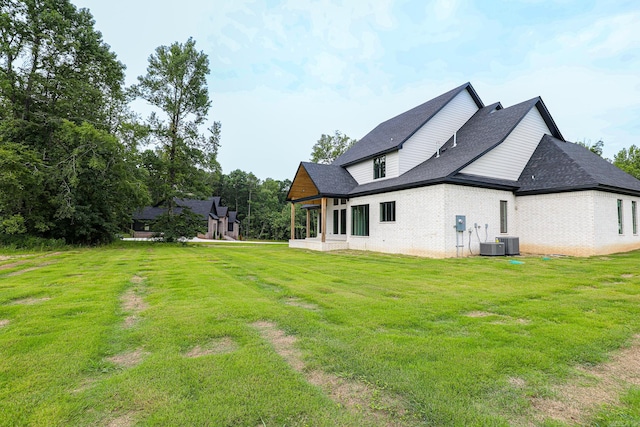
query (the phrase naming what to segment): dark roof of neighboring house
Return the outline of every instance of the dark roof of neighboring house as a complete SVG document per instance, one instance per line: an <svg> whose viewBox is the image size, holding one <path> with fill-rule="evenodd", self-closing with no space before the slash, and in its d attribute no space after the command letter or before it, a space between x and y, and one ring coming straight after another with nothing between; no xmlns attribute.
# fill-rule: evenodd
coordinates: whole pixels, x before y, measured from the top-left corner
<svg viewBox="0 0 640 427"><path fill-rule="evenodd" d="M184 198L180 199L175 199L177 205L184 208L189 208L192 212L201 216L205 219L208 218L209 213L212 211L213 198L209 198L205 200L191 199L187 199Z"/></svg>
<svg viewBox="0 0 640 427"><path fill-rule="evenodd" d="M167 212L166 208L158 206L147 206L140 210L135 212L133 215L133 219L138 220L152 220L163 214Z"/></svg>
<svg viewBox="0 0 640 427"><path fill-rule="evenodd" d="M380 124L334 161L332 165L344 166L400 148L402 144L461 92L466 89L480 109L484 105L469 82L462 85Z"/></svg>
<svg viewBox="0 0 640 427"><path fill-rule="evenodd" d="M233 222L237 223L241 222L237 219L237 212L235 211L230 211L228 212L229 222Z"/></svg>
<svg viewBox="0 0 640 427"><path fill-rule="evenodd" d="M584 147L574 143L561 141L547 134L541 141L519 178L520 186L516 194L521 195L552 192L573 191L577 189L598 189L636 195L640 194L640 181Z"/></svg>
<svg viewBox="0 0 640 427"><path fill-rule="evenodd" d="M209 216L214 219L218 219L232 213L228 208L220 205L220 197L216 196L203 200L195 199L177 198L173 199L177 207L173 210L176 214L180 214L184 208L188 208L194 213L203 217L203 220L207 220ZM146 207L141 210L134 213L133 218L137 220L154 220L159 216L167 212L167 208L160 205Z"/></svg>

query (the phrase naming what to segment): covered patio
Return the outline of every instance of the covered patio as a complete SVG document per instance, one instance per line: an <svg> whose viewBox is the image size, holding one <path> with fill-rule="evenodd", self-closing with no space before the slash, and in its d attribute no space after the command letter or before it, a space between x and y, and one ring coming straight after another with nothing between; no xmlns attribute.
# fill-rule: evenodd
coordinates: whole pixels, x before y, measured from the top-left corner
<svg viewBox="0 0 640 427"><path fill-rule="evenodd" d="M328 233L327 223L328 209L328 200L346 200L345 194L322 194L322 179L313 179L312 176L315 163L302 163L297 172L286 199L291 203L291 234L289 242L289 247L324 251L348 249L347 234ZM304 229L304 238L296 238L296 215L297 207L306 211L306 221ZM311 174L307 170L311 168Z"/></svg>

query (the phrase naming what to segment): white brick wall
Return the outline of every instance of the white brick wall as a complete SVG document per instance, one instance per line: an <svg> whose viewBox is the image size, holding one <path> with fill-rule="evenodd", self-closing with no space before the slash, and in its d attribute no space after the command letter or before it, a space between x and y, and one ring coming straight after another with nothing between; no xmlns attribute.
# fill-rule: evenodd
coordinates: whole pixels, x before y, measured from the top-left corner
<svg viewBox="0 0 640 427"><path fill-rule="evenodd" d="M520 248L522 252L528 253L580 255L582 256L593 255L595 246L594 237L595 228L594 215L593 192L589 191L577 192L524 196L517 197L518 228L520 235Z"/></svg>
<svg viewBox="0 0 640 427"><path fill-rule="evenodd" d="M348 241L350 249L363 250L369 250L383 252L435 257L442 257L444 217L443 201L444 189L443 185L438 185L368 196L354 198L350 199L350 206L369 204L370 214L369 222L370 228L370 237L352 236L349 229ZM380 202L396 201L396 222L380 222ZM351 224L351 211L349 208L347 223Z"/></svg>
<svg viewBox="0 0 640 427"><path fill-rule="evenodd" d="M626 251L640 248L640 236L632 234L631 201L635 200L640 206L640 198L596 191L583 191L542 195L522 196L517 198L518 220L518 227L520 234L520 247L522 252L545 254L560 254L580 256L587 256ZM618 235L617 199L623 199L624 234Z"/></svg>
<svg viewBox="0 0 640 427"><path fill-rule="evenodd" d="M518 226L516 218L516 207L515 198L512 192L454 185L446 185L446 200L447 223L444 229L446 243L443 256L450 257L456 256L455 246L456 232L453 227L456 215L466 215L466 229L464 233L464 254L468 256L470 234L467 230L472 229L471 238L471 252L478 255L480 242L493 242L497 236L518 236ZM507 200L507 233L500 233L500 200ZM477 234L474 224L478 224ZM485 224L489 226L485 232Z"/></svg>
<svg viewBox="0 0 640 427"><path fill-rule="evenodd" d="M476 223L481 226L477 234L474 228L471 243L471 251L476 255L479 251L479 240L485 242L485 224L489 225L487 239L492 242L499 234L500 200L508 200L509 235L515 235L517 228L514 197L511 192L444 184L383 194L354 198L350 199L350 205L370 204L370 237L351 236L349 231L348 241L350 249L369 250L383 252L435 257L456 257L456 232L454 228L456 215L466 215L467 230ZM396 201L396 222L380 222L380 202ZM461 257L469 255L469 231L459 234L459 242L464 243L464 247L460 252ZM348 219L350 225L351 221L349 209Z"/></svg>
<svg viewBox="0 0 640 427"><path fill-rule="evenodd" d="M464 236L464 247L460 252L461 256L469 256L469 229L473 229L471 236L471 250L474 255L479 254L479 242L490 241L501 235L519 237L520 253L549 254L561 254L579 256L589 256L640 249L640 235L633 233L631 201L635 201L640 215L640 198L596 191L585 191L515 197L512 192L444 184L349 199L347 205L333 206L330 199L327 214L328 239L346 240L349 249L364 250L441 258L456 256L456 246L455 215L466 215L466 231L458 237ZM369 237L351 236L351 206L369 204ZM347 236L331 236L333 209L347 208ZM380 222L380 202L396 201L396 222ZM508 233L500 234L500 200L506 200L508 208ZM623 199L623 235L618 234L617 199ZM480 226L476 233L474 222ZM485 233L485 223L489 227Z"/></svg>

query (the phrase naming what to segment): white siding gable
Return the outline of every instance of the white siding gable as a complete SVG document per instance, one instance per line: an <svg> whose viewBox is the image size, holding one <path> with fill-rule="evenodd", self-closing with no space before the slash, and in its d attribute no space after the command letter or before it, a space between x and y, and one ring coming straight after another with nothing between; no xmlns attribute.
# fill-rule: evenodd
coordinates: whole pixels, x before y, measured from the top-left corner
<svg viewBox="0 0 640 427"><path fill-rule="evenodd" d="M532 155L544 134L552 134L536 107L532 108L523 119L502 143L460 171L461 173L486 177L516 181Z"/></svg>
<svg viewBox="0 0 640 427"><path fill-rule="evenodd" d="M400 157L399 162L399 174L403 174L431 157L457 130L461 128L478 109L473 99L467 90L463 90L442 109L407 140L403 145L399 153Z"/></svg>
<svg viewBox="0 0 640 427"><path fill-rule="evenodd" d="M360 185L374 181L374 175L373 159L369 159L350 166L346 168L359 185ZM399 175L398 169L398 160L399 158L397 150L386 154L386 174L385 178L380 178L375 180L376 181L396 177Z"/></svg>

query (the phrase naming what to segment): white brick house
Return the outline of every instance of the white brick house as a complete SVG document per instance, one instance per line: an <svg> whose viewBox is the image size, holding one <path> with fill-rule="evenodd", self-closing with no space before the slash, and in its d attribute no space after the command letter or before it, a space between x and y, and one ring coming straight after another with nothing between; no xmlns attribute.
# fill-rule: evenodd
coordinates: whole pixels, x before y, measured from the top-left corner
<svg viewBox="0 0 640 427"><path fill-rule="evenodd" d="M501 236L518 236L521 252L542 254L593 255L640 249L637 206L640 202L640 182L583 147L565 141L540 97L506 108L499 103L485 106L471 85L467 83L380 124L330 165L301 162L288 195L294 211L296 204L304 204L307 211L306 235L310 235L310 210L317 209L316 235L301 239L290 238L290 247L324 250L353 249L436 257L449 257L479 254L480 243L491 242ZM456 229L456 216L463 216L467 223Z"/></svg>

